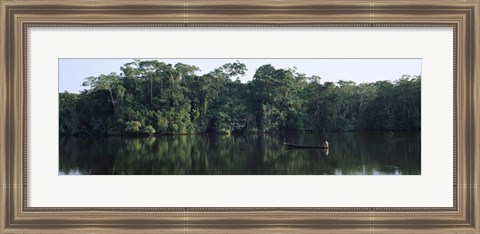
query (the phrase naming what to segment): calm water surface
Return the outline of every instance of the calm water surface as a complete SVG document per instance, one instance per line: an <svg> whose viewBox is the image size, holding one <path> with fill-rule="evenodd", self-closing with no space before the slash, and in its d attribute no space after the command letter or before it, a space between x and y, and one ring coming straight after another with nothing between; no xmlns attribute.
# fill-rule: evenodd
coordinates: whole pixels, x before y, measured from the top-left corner
<svg viewBox="0 0 480 234"><path fill-rule="evenodd" d="M60 146L59 171L60 175L197 175L374 175L378 174L399 175L416 175L421 174L421 150L420 133L403 132L389 133L372 133L351 132L347 133L329 133L327 139L330 144L330 150L288 150L283 144L284 142L305 145L319 145L326 139L323 134L298 133L286 134L256 134L241 136L198 135L176 136L166 136L147 138L93 137L60 137Z"/></svg>

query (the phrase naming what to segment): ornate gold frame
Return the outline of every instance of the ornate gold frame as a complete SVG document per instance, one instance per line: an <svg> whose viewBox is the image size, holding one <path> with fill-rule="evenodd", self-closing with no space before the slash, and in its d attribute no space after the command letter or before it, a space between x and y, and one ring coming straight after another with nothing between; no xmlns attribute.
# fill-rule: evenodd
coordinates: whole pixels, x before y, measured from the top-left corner
<svg viewBox="0 0 480 234"><path fill-rule="evenodd" d="M354 0L348 1L310 0L288 1L262 0L239 0L225 1L203 0L194 1L182 0L150 1L96 0L92 1L30 0L0 0L0 172L0 233L49 232L75 233L95 232L139 232L143 233L174 232L219 232L250 233L254 232L337 233L365 232L480 233L480 122L480 0ZM207 26L230 27L255 26L283 26L296 27L309 26L400 27L411 26L420 27L425 26L454 27L455 122L454 165L454 207L423 208L419 207L401 208L297 208L293 207L261 208L100 208L32 208L26 206L26 129L27 119L26 94L26 28L39 26L92 27L104 26L115 27L140 27L159 26L202 27Z"/></svg>

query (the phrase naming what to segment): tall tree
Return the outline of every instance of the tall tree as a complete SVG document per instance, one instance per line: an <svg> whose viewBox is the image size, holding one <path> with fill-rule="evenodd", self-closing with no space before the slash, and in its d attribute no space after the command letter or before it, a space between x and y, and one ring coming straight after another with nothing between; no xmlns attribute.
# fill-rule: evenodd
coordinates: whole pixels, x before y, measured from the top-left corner
<svg viewBox="0 0 480 234"><path fill-rule="evenodd" d="M96 77L94 76L89 77L85 78L85 80L82 85L87 87L91 87L93 91L100 90L107 90L109 94L111 102L114 108L115 108L115 100L113 96L113 92L112 90L118 82L119 78L119 76L115 73L114 72L107 75L101 75Z"/></svg>

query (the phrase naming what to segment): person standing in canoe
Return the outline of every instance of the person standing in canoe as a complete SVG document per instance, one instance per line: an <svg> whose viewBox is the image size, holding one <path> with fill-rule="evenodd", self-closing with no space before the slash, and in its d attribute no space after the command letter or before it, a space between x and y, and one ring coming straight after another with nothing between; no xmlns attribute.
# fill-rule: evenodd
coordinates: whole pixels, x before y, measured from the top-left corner
<svg viewBox="0 0 480 234"><path fill-rule="evenodd" d="M327 149L329 148L329 144L327 140L327 134L328 130L329 129L325 128L323 130L325 142L322 143L322 148Z"/></svg>

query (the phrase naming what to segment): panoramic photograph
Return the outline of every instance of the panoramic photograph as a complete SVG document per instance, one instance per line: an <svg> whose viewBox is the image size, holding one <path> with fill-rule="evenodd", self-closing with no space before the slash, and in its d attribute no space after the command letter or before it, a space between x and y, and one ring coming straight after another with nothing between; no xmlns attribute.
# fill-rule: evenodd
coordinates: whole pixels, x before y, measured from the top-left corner
<svg viewBox="0 0 480 234"><path fill-rule="evenodd" d="M59 175L421 175L421 59L396 59L392 58L370 59L255 59L240 58L216 59L59 59Z"/></svg>

